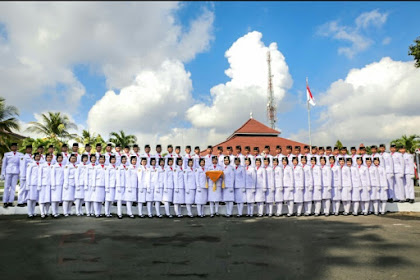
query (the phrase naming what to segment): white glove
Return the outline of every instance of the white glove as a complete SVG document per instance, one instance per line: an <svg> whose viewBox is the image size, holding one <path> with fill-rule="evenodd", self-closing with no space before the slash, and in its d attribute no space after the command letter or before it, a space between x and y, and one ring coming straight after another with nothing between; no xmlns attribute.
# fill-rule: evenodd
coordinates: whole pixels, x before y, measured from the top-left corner
<svg viewBox="0 0 420 280"><path fill-rule="evenodd" d="M109 188L105 188L106 193L109 193L110 191L110 189Z"/></svg>
<svg viewBox="0 0 420 280"><path fill-rule="evenodd" d="M68 189L68 185L66 185L63 187L67 190Z"/></svg>
<svg viewBox="0 0 420 280"><path fill-rule="evenodd" d="M317 190L322 190L322 187L321 186L317 186Z"/></svg>
<svg viewBox="0 0 420 280"><path fill-rule="evenodd" d="M360 186L359 191L362 192L363 188L362 189Z"/></svg>
<svg viewBox="0 0 420 280"><path fill-rule="evenodd" d="M309 187L308 189L309 191L313 191L313 187Z"/></svg>
<svg viewBox="0 0 420 280"><path fill-rule="evenodd" d="M230 193L233 193L233 189L232 190L231 188Z"/></svg>
<svg viewBox="0 0 420 280"><path fill-rule="evenodd" d="M279 190L282 191L285 189L282 187L280 187Z"/></svg>
<svg viewBox="0 0 420 280"><path fill-rule="evenodd" d="M165 193L168 193L168 190L164 190Z"/></svg>
<svg viewBox="0 0 420 280"><path fill-rule="evenodd" d="M263 192L266 192L267 190L268 189L263 189Z"/></svg>
<svg viewBox="0 0 420 280"><path fill-rule="evenodd" d="M80 189L80 186L77 186L76 189L76 191L80 191L81 187Z"/></svg>
<svg viewBox="0 0 420 280"><path fill-rule="evenodd" d="M189 194L191 192L187 191L186 194Z"/></svg>
<svg viewBox="0 0 420 280"><path fill-rule="evenodd" d="M132 192L132 188L130 186L128 189L128 192L132 193L130 192Z"/></svg>
<svg viewBox="0 0 420 280"><path fill-rule="evenodd" d="M3 175L1 175L0 178L1 181L4 181L5 180L5 176Z"/></svg>
<svg viewBox="0 0 420 280"><path fill-rule="evenodd" d="M339 186L338 189L339 190L341 191L343 188L342 186Z"/></svg>
<svg viewBox="0 0 420 280"><path fill-rule="evenodd" d="M117 187L118 194L119 193L121 193L121 187Z"/></svg>
<svg viewBox="0 0 420 280"><path fill-rule="evenodd" d="M179 189L176 189L175 192L178 193L179 193Z"/></svg>
<svg viewBox="0 0 420 280"><path fill-rule="evenodd" d="M140 192L143 193L144 193L144 189L142 188Z"/></svg>
<svg viewBox="0 0 420 280"><path fill-rule="evenodd" d="M87 192L88 188L87 185L86 187L85 185L84 190L86 190Z"/></svg>
<svg viewBox="0 0 420 280"><path fill-rule="evenodd" d="M241 192L245 193L246 191L246 189L242 189L244 190Z"/></svg>
<svg viewBox="0 0 420 280"><path fill-rule="evenodd" d="M156 193L160 193L160 191L158 190L156 190Z"/></svg>
<svg viewBox="0 0 420 280"><path fill-rule="evenodd" d="M56 190L56 186L51 186L51 190L55 191Z"/></svg>
<svg viewBox="0 0 420 280"><path fill-rule="evenodd" d="M327 191L331 191L332 189L332 187L330 185L328 188L327 186Z"/></svg>
<svg viewBox="0 0 420 280"><path fill-rule="evenodd" d="M255 193L257 191L254 189L252 189L252 193Z"/></svg>
<svg viewBox="0 0 420 280"><path fill-rule="evenodd" d="M41 187L39 186L37 186L37 190L40 191L41 189Z"/></svg>
<svg viewBox="0 0 420 280"><path fill-rule="evenodd" d="M366 188L369 190L367 191L371 191L372 188L370 187Z"/></svg>
<svg viewBox="0 0 420 280"><path fill-rule="evenodd" d="M94 192L95 192L96 187L94 185L92 188L93 193Z"/></svg>
<svg viewBox="0 0 420 280"><path fill-rule="evenodd" d="M152 192L150 190L146 190L148 191L146 192L150 194Z"/></svg>

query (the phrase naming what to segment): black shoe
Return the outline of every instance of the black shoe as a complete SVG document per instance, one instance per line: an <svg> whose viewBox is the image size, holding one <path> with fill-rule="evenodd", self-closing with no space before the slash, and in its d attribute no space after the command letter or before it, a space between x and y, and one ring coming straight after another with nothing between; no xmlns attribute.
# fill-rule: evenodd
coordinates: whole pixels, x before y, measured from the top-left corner
<svg viewBox="0 0 420 280"><path fill-rule="evenodd" d="M8 207L8 203L4 203L3 206L3 208L7 208Z"/></svg>
<svg viewBox="0 0 420 280"><path fill-rule="evenodd" d="M21 204L17 204L17 207L25 207L25 206L22 202Z"/></svg>
<svg viewBox="0 0 420 280"><path fill-rule="evenodd" d="M387 202L392 203L395 201L391 198L387 200Z"/></svg>
<svg viewBox="0 0 420 280"><path fill-rule="evenodd" d="M61 201L59 204L59 206L62 206L63 205Z"/></svg>
<svg viewBox="0 0 420 280"><path fill-rule="evenodd" d="M111 205L116 206L117 206L117 202L115 202Z"/></svg>
<svg viewBox="0 0 420 280"><path fill-rule="evenodd" d="M123 217L122 216L118 216L118 219L122 219Z"/></svg>
<svg viewBox="0 0 420 280"><path fill-rule="evenodd" d="M412 199L410 201L411 204L415 203L415 201L416 200Z"/></svg>
<svg viewBox="0 0 420 280"><path fill-rule="evenodd" d="M410 202L410 199L407 198L405 201L406 202Z"/></svg>
<svg viewBox="0 0 420 280"><path fill-rule="evenodd" d="M13 203L9 203L8 206L10 207L14 207L14 204Z"/></svg>
<svg viewBox="0 0 420 280"><path fill-rule="evenodd" d="M396 203L400 202L400 200L393 200L393 202L397 202Z"/></svg>

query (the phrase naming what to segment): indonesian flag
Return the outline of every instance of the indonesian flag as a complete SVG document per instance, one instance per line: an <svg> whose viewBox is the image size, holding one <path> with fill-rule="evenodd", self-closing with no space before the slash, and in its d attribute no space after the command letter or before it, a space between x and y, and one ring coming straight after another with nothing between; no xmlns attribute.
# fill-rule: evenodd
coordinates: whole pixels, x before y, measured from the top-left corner
<svg viewBox="0 0 420 280"><path fill-rule="evenodd" d="M307 98L307 102L313 106L317 105L316 104L312 94L310 90L309 85L306 86Z"/></svg>

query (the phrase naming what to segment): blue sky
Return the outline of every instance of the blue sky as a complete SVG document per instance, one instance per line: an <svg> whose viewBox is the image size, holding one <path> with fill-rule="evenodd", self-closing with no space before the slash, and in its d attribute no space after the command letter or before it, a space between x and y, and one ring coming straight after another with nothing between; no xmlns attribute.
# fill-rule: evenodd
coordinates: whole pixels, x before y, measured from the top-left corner
<svg viewBox="0 0 420 280"><path fill-rule="evenodd" d="M419 34L420 18L417 14L420 10L420 3L416 2L213 2L183 2L174 13L176 21L182 25L183 31L188 31L191 22L207 9L215 16L212 23L211 39L206 49L195 52L195 58L183 60L185 70L190 72L193 89L191 93L193 98L208 105L212 102L209 96L210 89L216 85L227 83L231 79L223 72L230 67L225 54L232 44L252 30L262 33L262 42L267 46L273 42L277 43L279 51L284 55L293 84L279 104L278 126L283 132L282 137L296 137L307 128L307 114L306 107L305 78L309 76L309 83L316 100L329 89L332 83L340 79L345 79L351 69L361 69L372 63L378 62L384 57L389 57L394 61L412 61L412 57L407 55L408 47ZM80 59L71 65L74 76L85 87L85 93L80 99L80 105L73 112L72 116L77 123L87 128L88 112L109 88L106 75L87 60L82 62ZM361 14L373 11L386 15L386 20L376 27L374 22L368 27L356 33L372 43L365 49L357 52L351 57L338 53L339 48L352 46L350 42L319 35L320 27L329 22L335 21L347 30L353 30L357 27L355 21ZM329 109L324 106L316 106L311 110L314 130L322 126L321 113ZM35 111L24 109L20 118L25 122L33 120ZM4 28L8 21L0 16L0 36L6 38L11 35ZM50 92L50 97L54 98L54 92L61 92L60 83L54 87L44 88L45 93ZM193 125L188 121L182 120L176 124L188 128ZM116 94L121 89L114 86Z"/></svg>

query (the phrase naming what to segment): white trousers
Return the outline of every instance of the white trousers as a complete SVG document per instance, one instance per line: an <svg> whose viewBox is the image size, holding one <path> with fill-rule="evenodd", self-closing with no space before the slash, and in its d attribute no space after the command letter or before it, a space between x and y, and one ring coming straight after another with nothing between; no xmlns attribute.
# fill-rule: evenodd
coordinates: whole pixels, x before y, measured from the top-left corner
<svg viewBox="0 0 420 280"><path fill-rule="evenodd" d="M414 175L412 174L406 174L404 179L405 195L407 199L415 199L414 188L414 181L413 179Z"/></svg>
<svg viewBox="0 0 420 280"><path fill-rule="evenodd" d="M394 188L395 198L397 200L401 200L399 201L405 200L404 181L404 175L400 174L395 174L394 182L395 182Z"/></svg>
<svg viewBox="0 0 420 280"><path fill-rule="evenodd" d="M18 204L21 204L26 203L28 194L28 190L24 189L26 188L26 181L25 179L21 179L20 182L18 194Z"/></svg>
<svg viewBox="0 0 420 280"><path fill-rule="evenodd" d="M6 174L5 177L4 189L3 198L3 203L13 203L14 201L15 192L19 174Z"/></svg>
<svg viewBox="0 0 420 280"><path fill-rule="evenodd" d="M388 195L389 199L395 199L394 186L395 185L394 182L394 175L392 174L386 174L387 178L388 186Z"/></svg>

